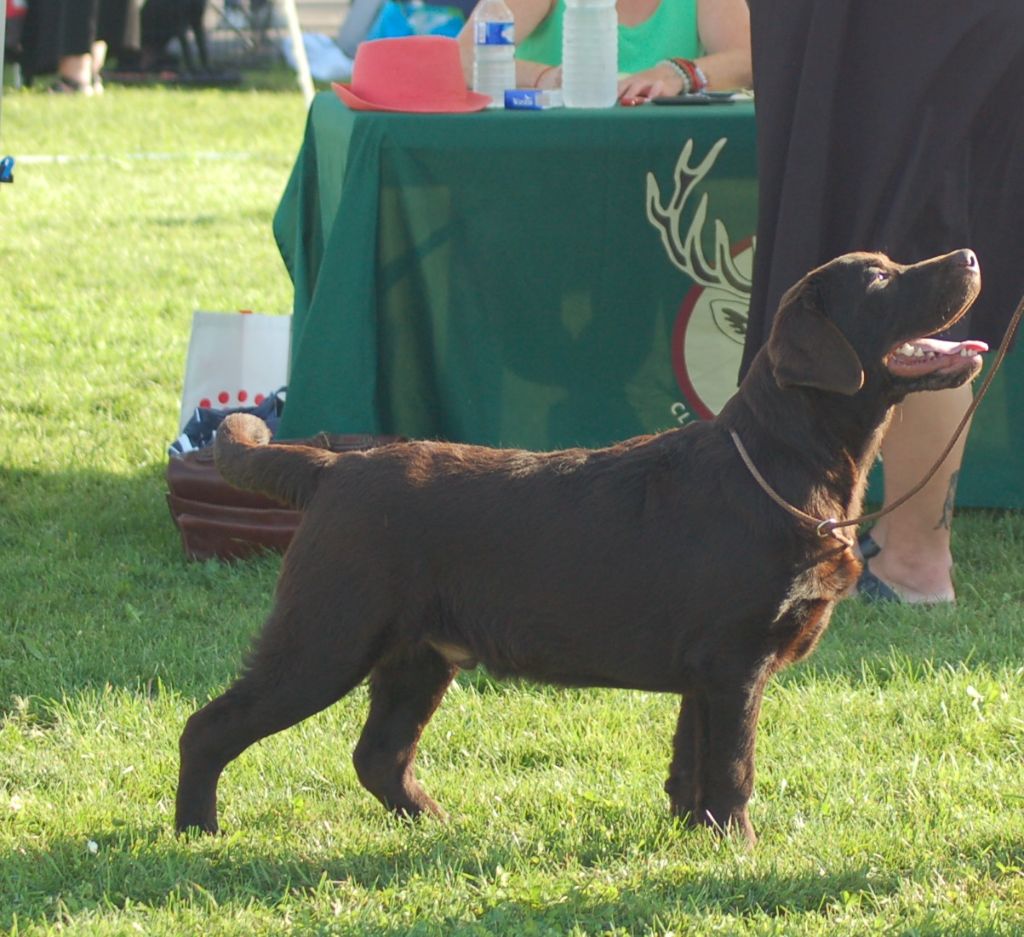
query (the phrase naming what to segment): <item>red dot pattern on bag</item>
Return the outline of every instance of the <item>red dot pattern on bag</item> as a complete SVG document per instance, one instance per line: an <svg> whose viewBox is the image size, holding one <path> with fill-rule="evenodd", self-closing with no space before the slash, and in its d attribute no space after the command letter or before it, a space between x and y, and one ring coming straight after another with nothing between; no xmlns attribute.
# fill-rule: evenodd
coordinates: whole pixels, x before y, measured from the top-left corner
<svg viewBox="0 0 1024 937"><path fill-rule="evenodd" d="M235 398L239 404L243 404L247 402L249 398L249 392L244 389L240 389L235 393ZM225 390L221 390L217 396L217 400L222 406L228 404L231 400L231 394ZM209 397L199 399L198 406L202 408L209 409L213 409L213 403ZM266 395L262 393L256 393L253 398L254 404L258 406L266 400Z"/></svg>
<svg viewBox="0 0 1024 937"><path fill-rule="evenodd" d="M231 395L227 390L223 390L218 393L217 398L218 402L223 406L228 404L231 399ZM239 403L244 403L248 400L249 392L243 389L237 391L236 398ZM205 409L213 409L213 404L209 397L205 397L199 400L198 406ZM258 406L266 400L266 396L262 393L256 393L253 399L254 404ZM244 315L252 315L252 309L241 309L237 311Z"/></svg>

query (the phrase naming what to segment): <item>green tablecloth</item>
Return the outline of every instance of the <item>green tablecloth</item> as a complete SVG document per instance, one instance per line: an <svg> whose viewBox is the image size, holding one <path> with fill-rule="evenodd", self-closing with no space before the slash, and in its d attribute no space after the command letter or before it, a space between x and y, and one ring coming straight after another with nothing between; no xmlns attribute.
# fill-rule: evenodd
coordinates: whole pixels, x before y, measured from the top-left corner
<svg viewBox="0 0 1024 937"><path fill-rule="evenodd" d="M273 223L275 236L296 288L288 399L279 433L283 439L328 432L388 433L538 449L606 443L711 415L733 391L741 352L755 229L756 194L753 107L749 104L594 111L489 112L467 115L352 113L331 94L322 92L313 102L303 145ZM960 504L1023 506L1024 451L1011 442L1024 421L1024 379L1012 357L975 423L960 485Z"/></svg>

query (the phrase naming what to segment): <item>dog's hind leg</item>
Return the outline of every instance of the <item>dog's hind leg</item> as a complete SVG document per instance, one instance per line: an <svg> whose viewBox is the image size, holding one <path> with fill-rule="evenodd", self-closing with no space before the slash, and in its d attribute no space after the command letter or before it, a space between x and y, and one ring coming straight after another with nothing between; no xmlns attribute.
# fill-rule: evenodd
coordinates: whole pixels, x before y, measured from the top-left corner
<svg viewBox="0 0 1024 937"><path fill-rule="evenodd" d="M370 712L353 755L354 764L360 781L385 807L399 814L414 817L426 811L444 819L445 813L426 793L415 777L414 764L419 738L458 670L430 646L421 645L399 650L376 664L370 678Z"/></svg>
<svg viewBox="0 0 1024 937"><path fill-rule="evenodd" d="M670 808L673 815L694 824L698 823L698 817L701 813L701 762L706 732L700 695L696 690L684 696L673 742L673 754L669 776L665 783L664 788L670 799Z"/></svg>
<svg viewBox="0 0 1024 937"><path fill-rule="evenodd" d="M190 717L179 742L180 764L175 823L179 832L193 827L209 833L217 831L217 783L225 766L256 741L289 727L331 705L361 682L373 666L378 647L352 637L342 655L336 645L343 642L323 640L325 632L306 627L279 607L274 610L251 657L247 670L229 689Z"/></svg>

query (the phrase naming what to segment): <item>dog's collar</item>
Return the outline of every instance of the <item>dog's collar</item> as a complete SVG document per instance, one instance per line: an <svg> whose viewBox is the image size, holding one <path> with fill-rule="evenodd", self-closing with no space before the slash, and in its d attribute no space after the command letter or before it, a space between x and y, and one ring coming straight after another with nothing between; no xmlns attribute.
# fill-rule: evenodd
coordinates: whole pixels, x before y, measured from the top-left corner
<svg viewBox="0 0 1024 937"><path fill-rule="evenodd" d="M842 528L859 524L859 519L843 521L833 518L822 519L814 516L789 503L771 487L756 467L735 430L730 430L730 435L737 450L745 465L757 483L773 501L793 516L813 526L819 537L832 536L847 547L852 547L855 539Z"/></svg>

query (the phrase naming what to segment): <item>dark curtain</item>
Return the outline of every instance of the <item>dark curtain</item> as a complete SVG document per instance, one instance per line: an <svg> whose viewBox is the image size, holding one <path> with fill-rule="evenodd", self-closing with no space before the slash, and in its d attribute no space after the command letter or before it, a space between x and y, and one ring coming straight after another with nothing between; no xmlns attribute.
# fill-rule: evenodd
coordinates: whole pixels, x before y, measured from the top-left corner
<svg viewBox="0 0 1024 937"><path fill-rule="evenodd" d="M811 268L849 250L881 250L903 263L962 247L973 247L980 259L984 286L965 328L973 337L997 344L1024 286L1024 4L1017 0L811 0L750 0L759 161L759 211L757 252L743 373L767 335L781 294Z"/></svg>

